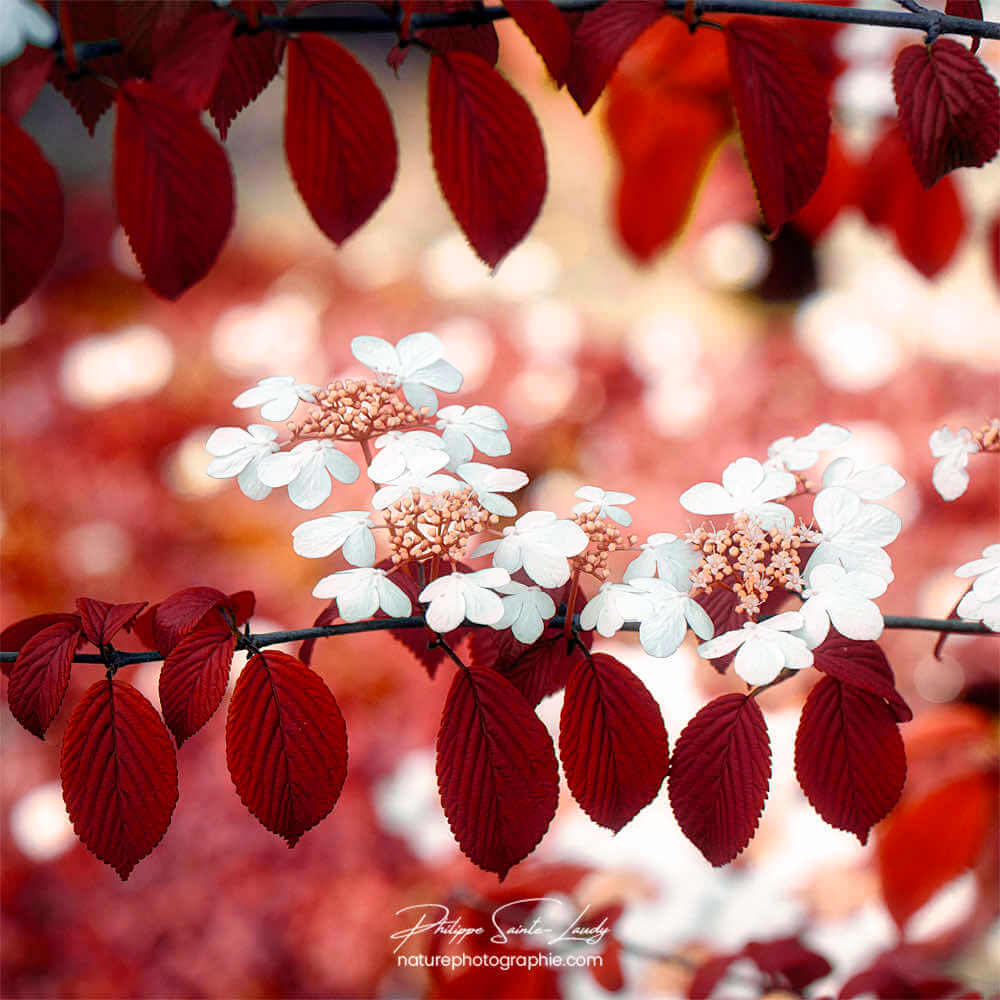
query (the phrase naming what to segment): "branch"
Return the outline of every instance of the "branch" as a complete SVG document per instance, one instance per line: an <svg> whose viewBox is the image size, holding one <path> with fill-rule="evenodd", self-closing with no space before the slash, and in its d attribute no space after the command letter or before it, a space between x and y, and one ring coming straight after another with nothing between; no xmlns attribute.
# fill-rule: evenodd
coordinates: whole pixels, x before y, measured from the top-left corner
<svg viewBox="0 0 1000 1000"><path fill-rule="evenodd" d="M399 629L427 628L423 616L411 616L404 618L389 618L327 626L318 626L241 636L236 648L264 647L291 642L343 635ZM886 629L905 629L977 635L999 636L980 622L951 619L936 619L906 616L884 616ZM118 666L126 666L163 660L165 655L157 651L131 653L118 651ZM104 658L98 654L76 654L72 662L105 664ZM549 621L550 627L561 628L565 623L565 616L557 615ZM0 652L0 662L14 662L18 652ZM626 622L621 631L638 632L640 626L638 622ZM461 628L490 628L466 622ZM573 625L579 628L579 615L573 615Z"/></svg>

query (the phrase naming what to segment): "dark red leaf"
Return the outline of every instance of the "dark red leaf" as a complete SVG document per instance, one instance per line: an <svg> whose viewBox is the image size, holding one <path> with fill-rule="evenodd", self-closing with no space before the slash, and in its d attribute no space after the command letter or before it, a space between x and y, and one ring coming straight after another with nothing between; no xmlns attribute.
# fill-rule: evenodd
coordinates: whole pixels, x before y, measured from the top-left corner
<svg viewBox="0 0 1000 1000"><path fill-rule="evenodd" d="M734 17L725 27L732 91L744 149L765 223L773 234L808 202L820 185L826 168L830 118L824 80L805 51L792 37L770 25L765 25L750 17Z"/></svg>
<svg viewBox="0 0 1000 1000"><path fill-rule="evenodd" d="M966 231L966 213L952 178L946 176L928 191L922 186L912 165L906 143L898 127L892 126L877 142L861 175L861 188L858 194L859 204L871 224L890 228L901 254L927 278L935 277L952 259Z"/></svg>
<svg viewBox="0 0 1000 1000"><path fill-rule="evenodd" d="M929 189L945 174L958 167L978 167L990 161L1000 147L1000 93L993 78L976 56L952 39L939 38L931 45L910 45L900 51L894 64L893 83L901 128L907 141L913 165L923 186Z"/></svg>
<svg viewBox="0 0 1000 1000"><path fill-rule="evenodd" d="M820 954L809 949L795 936L765 941L750 941L743 950L742 955L752 960L762 972L772 980L789 985L797 994L802 994L807 986L830 973L832 968L828 960Z"/></svg>
<svg viewBox="0 0 1000 1000"><path fill-rule="evenodd" d="M218 603L217 607L221 611L225 611L232 615L234 627L239 628L246 624L252 616L255 608L255 594L251 591L239 591L230 595Z"/></svg>
<svg viewBox="0 0 1000 1000"><path fill-rule="evenodd" d="M61 776L64 800L76 833L88 849L114 869L124 881L138 862L160 842L169 824L178 795L176 756L169 734L153 707L133 686L119 680L104 680L92 684L70 717L63 740L61 755Z"/></svg>
<svg viewBox="0 0 1000 1000"><path fill-rule="evenodd" d="M339 617L336 599L333 599L319 614L313 623L313 627L324 627L333 624ZM305 665L310 666L317 638L304 639L299 648L298 657Z"/></svg>
<svg viewBox="0 0 1000 1000"><path fill-rule="evenodd" d="M116 3L116 36L121 39L128 64L130 76L150 77L158 56L174 33L179 23L187 16L193 0L129 0L129 3Z"/></svg>
<svg viewBox="0 0 1000 1000"><path fill-rule="evenodd" d="M178 592L167 598L153 609L155 613L152 622L152 633L156 648L166 655L180 642L182 638L196 627L207 612L227 599L223 592L209 587L191 587Z"/></svg>
<svg viewBox="0 0 1000 1000"><path fill-rule="evenodd" d="M573 32L570 56L565 81L571 95L584 114L588 113L598 99L624 53L643 32L665 14L660 0L610 0L601 6L585 13Z"/></svg>
<svg viewBox="0 0 1000 1000"><path fill-rule="evenodd" d="M980 0L946 0L945 11L947 15L978 20L982 21L983 15ZM973 37L970 41L970 51L974 53L978 50L981 38Z"/></svg>
<svg viewBox="0 0 1000 1000"><path fill-rule="evenodd" d="M559 9L549 0L505 0L505 8L518 26L529 39L542 58L550 75L560 87L564 81L569 62L571 39L568 26Z"/></svg>
<svg viewBox="0 0 1000 1000"><path fill-rule="evenodd" d="M148 82L132 80L118 88L114 151L114 190L119 217L149 285L158 295L174 300L206 274L217 258L232 225L234 208L231 172L225 151L202 125L197 113L175 96Z"/></svg>
<svg viewBox="0 0 1000 1000"><path fill-rule="evenodd" d="M83 628L78 615L62 613L50 613L33 616L14 623L0 632L0 651L9 652L18 652L28 640L52 624L74 622L79 630ZM2 666L3 673L9 675L13 667L13 662L3 661Z"/></svg>
<svg viewBox="0 0 1000 1000"><path fill-rule="evenodd" d="M64 221L63 195L57 174L34 141L16 123L0 113L0 254L2 273L0 284L0 321L5 320L14 309L28 298L50 268L62 242Z"/></svg>
<svg viewBox="0 0 1000 1000"><path fill-rule="evenodd" d="M236 644L236 637L224 621L212 621L210 615L205 621L181 640L166 657L159 678L159 696L164 717L179 746L202 727L219 707L227 686L232 659Z"/></svg>
<svg viewBox="0 0 1000 1000"><path fill-rule="evenodd" d="M391 190L397 169L398 151L391 116L381 93L365 69L340 45L328 38L303 35L288 42L285 155L297 188L317 226L338 245L367 221Z"/></svg>
<svg viewBox="0 0 1000 1000"><path fill-rule="evenodd" d="M593 821L617 832L656 796L667 773L669 751L666 732L659 707L641 681L622 663L608 654L596 653L588 659L579 656L569 675L560 720L559 751L566 779L573 796Z"/></svg>
<svg viewBox="0 0 1000 1000"><path fill-rule="evenodd" d="M266 651L251 658L238 678L229 707L226 730L227 762L234 785L245 806L266 828L283 837L292 846L331 811L339 797L347 773L347 730L336 699L320 677L297 659L281 652Z"/></svg>
<svg viewBox="0 0 1000 1000"><path fill-rule="evenodd" d="M137 617L133 625L133 633L146 649L157 650L157 644L154 627L155 617L159 609L159 604L154 604L149 607Z"/></svg>
<svg viewBox="0 0 1000 1000"><path fill-rule="evenodd" d="M454 52L449 55L432 57L428 85L431 145L435 170L443 193L455 217L474 250L490 267L495 267L510 250L523 239L537 218L547 187L545 153L537 123L526 101L480 57L464 52Z"/></svg>
<svg viewBox="0 0 1000 1000"><path fill-rule="evenodd" d="M494 671L474 666L458 671L448 694L437 739L437 765L438 785L445 814L462 851L475 864L504 878L511 867L531 853L546 831L558 805L558 769L550 736L527 702L507 680Z"/></svg>
<svg viewBox="0 0 1000 1000"><path fill-rule="evenodd" d="M277 73L284 53L285 35L267 32L237 36L233 39L213 96L208 108L224 141L236 115L258 97ZM230 4L231 9L244 12L248 17L254 5L243 1ZM270 2L256 5L256 9L265 16L274 15L277 9Z"/></svg>
<svg viewBox="0 0 1000 1000"><path fill-rule="evenodd" d="M837 680L873 694L887 702L896 720L902 722L911 720L914 716L908 705L896 689L893 672L881 647L876 642L847 639L832 629L823 643L814 650L814 667Z"/></svg>
<svg viewBox="0 0 1000 1000"><path fill-rule="evenodd" d="M8 700L12 714L25 729L42 739L46 730L58 712L69 683L72 660L81 643L82 638L80 621L76 619L54 623L38 632L24 643L10 673Z"/></svg>
<svg viewBox="0 0 1000 1000"><path fill-rule="evenodd" d="M157 59L152 79L154 84L172 93L194 110L203 110L211 102L228 56L237 22L233 16L222 10L198 11L186 18L175 30L169 49Z"/></svg>
<svg viewBox="0 0 1000 1000"><path fill-rule="evenodd" d="M469 25L428 29L417 32L416 37L438 54L456 51L463 51L475 54L493 66L497 64L499 53L499 40L493 23L478 25ZM447 13L465 10L483 9L482 0L418 0L408 5L414 13Z"/></svg>
<svg viewBox="0 0 1000 1000"><path fill-rule="evenodd" d="M715 955L704 961L695 971L688 985L686 996L691 1000L706 1000L712 993L716 986L725 976L733 962L739 957L739 953Z"/></svg>
<svg viewBox="0 0 1000 1000"><path fill-rule="evenodd" d="M795 764L797 778L809 801L824 820L834 827L854 833L864 845L872 825L885 817L899 799L906 776L906 762L903 744L893 713L882 699L826 675L812 689L803 708L796 737Z"/></svg>
<svg viewBox="0 0 1000 1000"><path fill-rule="evenodd" d="M948 997L963 998L968 996L967 987L958 981L943 976L937 963L927 957L922 946L918 945L903 945L879 955L868 968L848 979L841 988L838 997L844 1000L862 995L869 996L873 995L881 1000L899 1000L903 998L919 998L925 1000ZM982 1000L981 994L971 994L977 1000Z"/></svg>
<svg viewBox="0 0 1000 1000"><path fill-rule="evenodd" d="M614 937L608 937L607 942L601 955L602 961L598 964L588 967L591 975L596 983L604 990L610 992L619 992L625 987L625 979L621 961L622 947Z"/></svg>
<svg viewBox="0 0 1000 1000"><path fill-rule="evenodd" d="M27 45L21 55L15 60L0 67L0 113L4 114L16 124L32 104L46 81L56 58L55 52L50 49L44 49L34 45Z"/></svg>
<svg viewBox="0 0 1000 1000"><path fill-rule="evenodd" d="M720 866L732 860L746 847L755 832L768 790L771 756L767 730L762 713L754 698L733 693L715 699L700 710L684 729L677 743L670 767L669 794L673 811L681 829L713 865Z"/></svg>
<svg viewBox="0 0 1000 1000"><path fill-rule="evenodd" d="M130 630L136 618L146 606L148 602L139 602L123 604L113 604L89 598L78 598L76 603L82 623L84 633L88 641L98 647L111 642L114 637L122 628Z"/></svg>
<svg viewBox="0 0 1000 1000"><path fill-rule="evenodd" d="M827 168L818 190L794 218L794 224L814 242L829 228L842 209L855 204L858 181L858 166L847 152L836 131L831 133L828 151Z"/></svg>

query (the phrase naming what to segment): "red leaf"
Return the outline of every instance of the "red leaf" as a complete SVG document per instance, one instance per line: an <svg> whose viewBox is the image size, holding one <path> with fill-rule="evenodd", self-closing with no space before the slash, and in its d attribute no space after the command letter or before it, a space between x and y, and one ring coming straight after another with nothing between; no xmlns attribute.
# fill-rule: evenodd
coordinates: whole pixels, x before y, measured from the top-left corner
<svg viewBox="0 0 1000 1000"><path fill-rule="evenodd" d="M824 80L804 49L790 36L770 25L763 25L748 17L735 17L725 27L733 96L746 156L765 223L773 233L806 204L818 188L826 168L830 118Z"/></svg>
<svg viewBox="0 0 1000 1000"><path fill-rule="evenodd" d="M832 629L820 646L814 649L814 667L837 680L875 695L887 702L896 720L902 722L911 720L914 716L908 705L896 689L893 672L881 647L875 641L862 641L847 639Z"/></svg>
<svg viewBox="0 0 1000 1000"><path fill-rule="evenodd" d="M78 619L59 622L47 626L24 643L10 673L8 700L12 714L25 729L42 739L46 730L58 712L69 683L72 660L81 643L81 626Z"/></svg>
<svg viewBox="0 0 1000 1000"><path fill-rule="evenodd" d="M290 847L332 810L340 794L347 773L347 730L336 699L320 677L297 659L281 652L266 651L250 659L238 678L230 704L226 729L227 762L234 785L245 806L266 828L285 838Z"/></svg>
<svg viewBox="0 0 1000 1000"><path fill-rule="evenodd" d="M826 675L812 688L803 708L796 737L795 768L799 783L813 807L831 826L854 833L864 845L873 825L886 816L899 799L906 776L906 762L902 739L891 710L880 698Z"/></svg>
<svg viewBox="0 0 1000 1000"><path fill-rule="evenodd" d="M16 622L4 629L0 634L0 650L7 652L18 652L28 640L52 624L74 622L78 630L82 628L79 616L74 614L56 613L49 613L33 616ZM5 661L1 665L3 673L9 675L13 667L13 662Z"/></svg>
<svg viewBox="0 0 1000 1000"><path fill-rule="evenodd" d="M995 809L997 788L995 778L985 772L960 777L912 801L904 800L879 831L877 856L883 896L887 909L902 932L910 919L937 891L976 863L983 850Z"/></svg>
<svg viewBox="0 0 1000 1000"><path fill-rule="evenodd" d="M285 149L291 173L301 196L318 227L336 244L344 241L371 216L391 190L397 169L398 151L391 116L380 91L365 69L340 44L324 37L300 36L289 41L288 50Z"/></svg>
<svg viewBox="0 0 1000 1000"><path fill-rule="evenodd" d="M505 8L517 25L529 39L542 58L550 75L560 87L564 81L569 62L571 39L567 24L560 11L550 0L505 0Z"/></svg>
<svg viewBox="0 0 1000 1000"><path fill-rule="evenodd" d="M62 243L64 220L63 193L56 172L33 140L17 125L5 115L0 115L0 257L2 261L2 280L0 284L0 321L5 320L14 309L28 298L49 269Z"/></svg>
<svg viewBox="0 0 1000 1000"><path fill-rule="evenodd" d="M665 14L660 0L609 0L605 4L583 15L573 34L570 57L565 80L569 92L583 113L588 113L596 102L624 53L643 32Z"/></svg>
<svg viewBox="0 0 1000 1000"><path fill-rule="evenodd" d="M428 85L431 145L435 169L443 193L455 217L474 250L492 268L527 234L538 214L546 191L545 152L536 120L525 100L482 59L465 51L432 57Z"/></svg>
<svg viewBox="0 0 1000 1000"><path fill-rule="evenodd" d="M640 680L622 663L608 654L596 653L588 659L580 658L570 672L560 719L559 751L568 785L575 799L594 822L617 832L656 796L667 774L668 752L667 736L659 707Z"/></svg>
<svg viewBox="0 0 1000 1000"><path fill-rule="evenodd" d="M118 680L100 680L89 688L69 719L61 750L61 773L64 802L77 835L92 853L116 870L124 881L135 866L160 842L168 826L178 795L175 751L165 726L152 706L133 686Z"/></svg>
<svg viewBox="0 0 1000 1000"><path fill-rule="evenodd" d="M241 627L249 621L253 614L255 607L255 594L251 591L239 591L230 595L218 603L217 607L221 611L229 612L234 620L233 624L237 628Z"/></svg>
<svg viewBox="0 0 1000 1000"><path fill-rule="evenodd" d="M836 132L831 132L828 150L827 168L818 190L794 218L794 224L814 242L828 229L842 209L855 203L856 189L858 182L858 166L848 154Z"/></svg>
<svg viewBox="0 0 1000 1000"><path fill-rule="evenodd" d="M115 635L123 628L129 630L140 613L146 607L148 602L140 602L117 605L89 598L78 598L76 603L80 616L84 633L89 642L99 647L111 642Z"/></svg>
<svg viewBox="0 0 1000 1000"><path fill-rule="evenodd" d="M202 727L219 707L226 690L232 660L236 645L236 637L225 622L207 620L178 643L166 657L159 679L159 696L164 717L179 746Z"/></svg>
<svg viewBox="0 0 1000 1000"><path fill-rule="evenodd" d="M118 89L114 152L114 189L119 217L150 287L159 295L173 300L204 276L216 260L233 222L232 176L225 152L199 121L199 115L175 96L148 82L131 80Z"/></svg>
<svg viewBox="0 0 1000 1000"><path fill-rule="evenodd" d="M695 971L688 985L686 996L691 1000L707 1000L717 985L726 975L730 967L739 957L739 953L715 955L704 961Z"/></svg>
<svg viewBox="0 0 1000 1000"><path fill-rule="evenodd" d="M0 67L0 111L14 122L18 122L34 101L47 79L56 57L54 51L29 44L17 59Z"/></svg>
<svg viewBox="0 0 1000 1000"><path fill-rule="evenodd" d="M155 607L155 614L152 621L152 632L156 648L165 654L169 654L185 635L192 631L209 611L227 599L223 592L209 587L191 587L173 594Z"/></svg>
<svg viewBox="0 0 1000 1000"><path fill-rule="evenodd" d="M333 624L339 617L336 599L333 599L319 614L313 623L313 627L324 627ZM299 648L298 657L305 665L310 666L317 638L304 639Z"/></svg>
<svg viewBox="0 0 1000 1000"><path fill-rule="evenodd" d="M830 973L832 968L828 960L820 954L808 949L795 936L765 941L751 941L744 948L742 954L753 961L761 972L775 981L788 985L797 993L802 994L807 986Z"/></svg>
<svg viewBox="0 0 1000 1000"><path fill-rule="evenodd" d="M266 87L277 73L284 53L285 37L268 31L257 34L240 35L233 39L213 96L208 108L224 141L230 125L240 111L247 107ZM231 9L242 11L249 17L254 5L243 2L235 2L230 5ZM273 3L255 5L260 13L268 16L277 13Z"/></svg>
<svg viewBox="0 0 1000 1000"><path fill-rule="evenodd" d="M929 188L948 172L958 167L978 167L991 160L1000 146L1000 93L993 78L976 56L952 39L939 38L931 45L910 45L900 51L894 64L893 83L901 127L907 141L913 164L923 186Z"/></svg>
<svg viewBox="0 0 1000 1000"><path fill-rule="evenodd" d="M502 881L510 869L530 853L545 834L558 805L558 770L550 736L531 708L510 682L494 671L474 666L458 671L448 694L437 739L437 770L439 791L446 816L462 851L477 866L496 873Z"/></svg>
<svg viewBox="0 0 1000 1000"><path fill-rule="evenodd" d="M173 35L172 45L156 62L152 80L154 84L172 93L194 110L202 110L208 106L214 94L229 52L237 22L233 16L221 9L191 14L177 28Z"/></svg>
<svg viewBox="0 0 1000 1000"><path fill-rule="evenodd" d="M982 21L983 15L980 0L946 0L945 11L947 15L978 20ZM974 36L970 41L970 51L974 53L978 50L981 39Z"/></svg>
<svg viewBox="0 0 1000 1000"><path fill-rule="evenodd" d="M159 609L160 604L153 604L137 617L133 625L133 633L146 649L157 650L157 643L154 629L155 617Z"/></svg>
<svg viewBox="0 0 1000 1000"><path fill-rule="evenodd" d="M913 168L905 141L899 129L894 126L887 131L873 149L867 165L861 174L861 189L858 196L860 206L872 225L883 225L892 230L897 246L904 257L927 278L933 277L951 261L965 233L966 223L964 207L951 177L944 177L928 191L922 186Z"/></svg>
<svg viewBox="0 0 1000 1000"><path fill-rule="evenodd" d="M416 37L433 51L439 54L457 51L463 51L475 54L493 66L497 64L499 53L499 40L493 23L428 29L417 32ZM409 5L412 13L446 13L483 8L482 0L419 0Z"/></svg>
<svg viewBox="0 0 1000 1000"><path fill-rule="evenodd" d="M771 754L766 725L759 707L753 698L733 693L715 699L702 708L685 728L677 743L670 768L669 795L675 816L682 830L713 865L720 866L732 860L746 847L755 832L768 790Z"/></svg>

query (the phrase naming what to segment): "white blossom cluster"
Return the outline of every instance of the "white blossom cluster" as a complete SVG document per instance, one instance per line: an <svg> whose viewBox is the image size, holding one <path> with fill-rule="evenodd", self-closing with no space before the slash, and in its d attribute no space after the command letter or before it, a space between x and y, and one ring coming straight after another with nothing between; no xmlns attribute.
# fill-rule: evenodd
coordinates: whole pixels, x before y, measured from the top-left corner
<svg viewBox="0 0 1000 1000"><path fill-rule="evenodd" d="M351 567L322 578L313 596L336 600L341 619L358 622L380 611L397 618L414 613L409 597L376 562L376 532L385 527L379 522L410 497L446 496L466 489L493 519L514 519L468 551L469 558L492 557L492 566L471 572L447 571L428 582L417 596L429 627L443 634L467 621L510 631L521 643L535 642L557 609L549 592L580 576L581 556L591 543L595 524L631 525L630 494L583 486L569 519L547 510L519 514L507 495L529 482L525 473L472 460L477 453L494 459L510 453L506 420L491 406L438 406L437 391L454 392L461 388L462 374L443 358L442 344L434 334L422 331L393 344L370 336L352 341L353 356L372 370L378 385L400 393L420 416L415 429L390 431L375 438L365 464L372 487L371 510L341 511L303 522L293 532L293 550L308 558L325 558L338 551ZM735 671L751 685L768 684L784 670L807 667L832 626L849 639L876 639L884 622L876 603L894 577L886 547L902 529L899 516L879 502L903 487L903 478L887 465L858 470L849 458L838 458L826 467L813 502L811 524L798 523L786 501L805 485L801 473L816 464L822 451L841 446L851 435L843 428L824 423L803 438L784 437L771 444L764 462L745 456L726 466L719 483L697 483L679 498L688 512L709 517L731 514L760 533L797 531L815 547L795 579L802 607L716 636L711 618L693 596L692 575L703 555L690 541L662 531L617 547L634 552L620 583L607 580L580 611L580 627L611 637L628 622L637 624L642 648L658 658L673 655L690 629L702 640L699 653L709 659L735 653ZM286 487L292 503L311 511L329 498L333 481L353 483L363 469L331 439L308 439L283 451L275 429L256 423L247 428L223 427L208 438L209 476L235 477L246 496L262 500L273 488ZM236 398L236 407L259 407L263 419L286 420L301 403L314 403L319 388L282 376L266 378ZM998 597L989 571L974 598L986 605ZM520 570L530 583L511 579Z"/></svg>

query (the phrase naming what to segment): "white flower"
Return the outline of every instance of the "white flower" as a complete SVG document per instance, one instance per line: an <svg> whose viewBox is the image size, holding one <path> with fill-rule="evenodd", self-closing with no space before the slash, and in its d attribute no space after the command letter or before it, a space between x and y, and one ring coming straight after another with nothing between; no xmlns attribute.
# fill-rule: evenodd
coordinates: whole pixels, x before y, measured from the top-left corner
<svg viewBox="0 0 1000 1000"><path fill-rule="evenodd" d="M838 486L848 489L855 493L863 500L872 501L885 499L900 490L905 484L905 479L889 465L883 464L864 470L855 471L854 461L847 457L841 457L830 463L824 471L822 479L824 487Z"/></svg>
<svg viewBox="0 0 1000 1000"><path fill-rule="evenodd" d="M248 429L232 427L217 428L210 436L206 444L206 450L215 457L209 464L206 472L210 477L222 479L237 476L238 485L246 496L255 500L261 500L271 492L271 488L259 480L259 465L262 459L279 449L275 441L277 433L274 429L265 425L250 425Z"/></svg>
<svg viewBox="0 0 1000 1000"><path fill-rule="evenodd" d="M790 436L780 438L770 444L767 449L768 459L765 464L768 468L798 471L810 468L818 461L820 452L838 447L850 438L850 433L846 428L823 422L806 436L797 438Z"/></svg>
<svg viewBox="0 0 1000 1000"><path fill-rule="evenodd" d="M813 568L808 575L808 588L802 592L805 602L799 610L805 623L801 636L810 648L815 648L826 638L831 624L845 637L858 640L876 640L881 635L884 625L882 614L871 598L879 597L886 591L887 581L876 575L860 571L847 571L839 565L821 564Z"/></svg>
<svg viewBox="0 0 1000 1000"><path fill-rule="evenodd" d="M288 486L289 499L303 509L313 509L325 501L331 494L331 476L342 483L349 484L356 481L361 471L352 460L341 452L328 440L306 440L289 451L266 456L260 463L258 473L262 482L271 487Z"/></svg>
<svg viewBox="0 0 1000 1000"><path fill-rule="evenodd" d="M649 536L646 542L642 544L640 553L627 567L623 575L623 581L628 582L637 578L657 576L671 583L679 590L686 591L690 589L690 572L700 561L700 556L690 544L669 533L656 533Z"/></svg>
<svg viewBox="0 0 1000 1000"><path fill-rule="evenodd" d="M800 629L805 625L800 612L785 612L760 623L748 622L740 629L727 632L699 645L698 653L705 658L712 659L724 656L738 649L734 662L734 669L749 685L770 684L784 668L798 670L813 664L813 654L801 638L790 633Z"/></svg>
<svg viewBox="0 0 1000 1000"><path fill-rule="evenodd" d="M437 411L438 401L434 389L449 392L458 392L462 383L462 376L458 369L441 358L443 348L439 339L431 332L418 332L405 337L395 346L380 338L365 336L353 338L350 347L355 358L375 372L379 383L391 388L401 388L408 403L416 410L426 408L429 416Z"/></svg>
<svg viewBox="0 0 1000 1000"><path fill-rule="evenodd" d="M512 573L523 566L529 577L542 587L550 588L560 586L569 579L570 571L568 558L582 552L588 545L588 537L579 526L568 520L559 520L554 513L546 511L531 511L520 517L516 523L503 529L503 538L483 543L474 550L473 557L494 552L494 564Z"/></svg>
<svg viewBox="0 0 1000 1000"><path fill-rule="evenodd" d="M486 456L496 457L510 454L511 448L506 432L508 426L506 421L498 411L488 406L476 405L466 408L455 404L440 409L437 413L436 427L442 431L444 446L450 456L450 469L472 460L475 448Z"/></svg>
<svg viewBox="0 0 1000 1000"><path fill-rule="evenodd" d="M297 554L310 558L327 557L340 547L345 559L354 566L370 566L374 563L376 548L372 529L374 525L366 511L345 511L307 521L297 526L293 531L293 548Z"/></svg>
<svg viewBox="0 0 1000 1000"><path fill-rule="evenodd" d="M494 588L501 594L504 611L500 620L492 624L493 628L499 630L510 628L515 639L525 644L532 644L540 637L544 629L544 623L556 613L556 606L551 597L538 587L530 587L515 581Z"/></svg>
<svg viewBox="0 0 1000 1000"><path fill-rule="evenodd" d="M41 6L29 0L0 0L0 65L6 64L19 57L27 43L45 47L51 46L57 39L57 30L55 21Z"/></svg>
<svg viewBox="0 0 1000 1000"><path fill-rule="evenodd" d="M902 524L898 515L882 505L863 502L857 494L843 487L834 486L823 489L814 500L813 515L819 527L819 544L810 557L803 575L808 575L816 566L826 563L840 563L848 572L857 570L876 574L888 582L893 580L890 557L881 549L898 537Z"/></svg>
<svg viewBox="0 0 1000 1000"><path fill-rule="evenodd" d="M271 376L259 380L257 385L243 392L233 401L233 405L240 408L260 407L260 414L263 419L274 421L282 421L291 416L300 401L315 402L314 392L320 391L320 387L312 385L298 384L293 376Z"/></svg>
<svg viewBox="0 0 1000 1000"><path fill-rule="evenodd" d="M640 616L636 608L636 592L626 584L607 582L602 584L599 591L589 600L580 613L580 627L585 630L597 630L602 636L610 638L621 629L627 619L639 620Z"/></svg>
<svg viewBox="0 0 1000 1000"><path fill-rule="evenodd" d="M970 591L963 596L956 609L959 616L965 620L976 621L982 621L991 631L1000 632L1000 597L987 601L980 600L974 591Z"/></svg>
<svg viewBox="0 0 1000 1000"><path fill-rule="evenodd" d="M461 488L461 483L452 476L437 472L447 464L448 456L445 452L422 449L408 455L406 467L401 475L395 477L375 493L372 499L372 506L376 509L384 509L408 494L415 488L420 492L428 495Z"/></svg>
<svg viewBox="0 0 1000 1000"><path fill-rule="evenodd" d="M650 655L661 658L673 655L683 641L688 625L701 639L710 639L714 632L714 625L704 609L684 591L679 590L666 580L647 578L636 578L627 585L638 594L633 604L623 599L619 601L628 619L640 621L639 639L643 649Z"/></svg>
<svg viewBox="0 0 1000 1000"><path fill-rule="evenodd" d="M500 516L514 516L518 513L515 505L508 499L498 495L515 491L528 484L529 478L524 472L511 469L498 469L485 464L468 462L460 465L457 470L458 474L472 489L482 507L491 513Z"/></svg>
<svg viewBox="0 0 1000 1000"><path fill-rule="evenodd" d="M385 570L368 567L337 572L320 580L313 589L313 596L319 598L336 598L340 617L346 622L355 622L370 618L380 609L393 618L407 617L411 612L411 602L404 591L387 578Z"/></svg>
<svg viewBox="0 0 1000 1000"><path fill-rule="evenodd" d="M622 505L631 503L635 500L634 496L623 492L605 491L595 486L584 486L577 490L574 495L585 502L573 505L572 513L577 514L596 511L596 517L606 517L623 526L629 526L632 522L631 514L622 509Z"/></svg>
<svg viewBox="0 0 1000 1000"><path fill-rule="evenodd" d="M370 463L368 473L373 482L389 483L403 475L412 459L421 454L433 453L441 462L434 469L440 469L448 462L448 455L439 436L428 431L416 431L407 432L390 431L375 440L375 446L378 452Z"/></svg>
<svg viewBox="0 0 1000 1000"><path fill-rule="evenodd" d="M425 616L428 626L436 632L443 634L457 628L466 619L475 623L492 625L500 621L504 614L504 607L501 597L490 588L501 586L510 582L509 574L503 569L490 568L470 573L453 572L435 580L424 588L419 595L419 601L429 603Z"/></svg>
<svg viewBox="0 0 1000 1000"><path fill-rule="evenodd" d="M1000 544L993 544L985 548L982 553L982 558L971 561L962 565L955 571L955 575L962 578L977 577L971 590L981 602L991 602L1000 597Z"/></svg>
<svg viewBox="0 0 1000 1000"><path fill-rule="evenodd" d="M968 488L969 478L966 470L969 455L980 450L978 445L972 439L972 434L967 427L953 433L946 425L931 433L929 440L930 449L933 456L939 459L935 466L932 476L933 485L944 500L951 501L960 497Z"/></svg>
<svg viewBox="0 0 1000 1000"><path fill-rule="evenodd" d="M793 513L786 507L769 501L792 494L796 487L795 478L789 472L766 469L754 459L743 457L728 465L723 473L721 486L714 483L702 482L686 490L680 497L680 504L689 512L705 515L715 515L743 513L756 520L767 530L779 525L785 530L790 529L794 521Z"/></svg>

